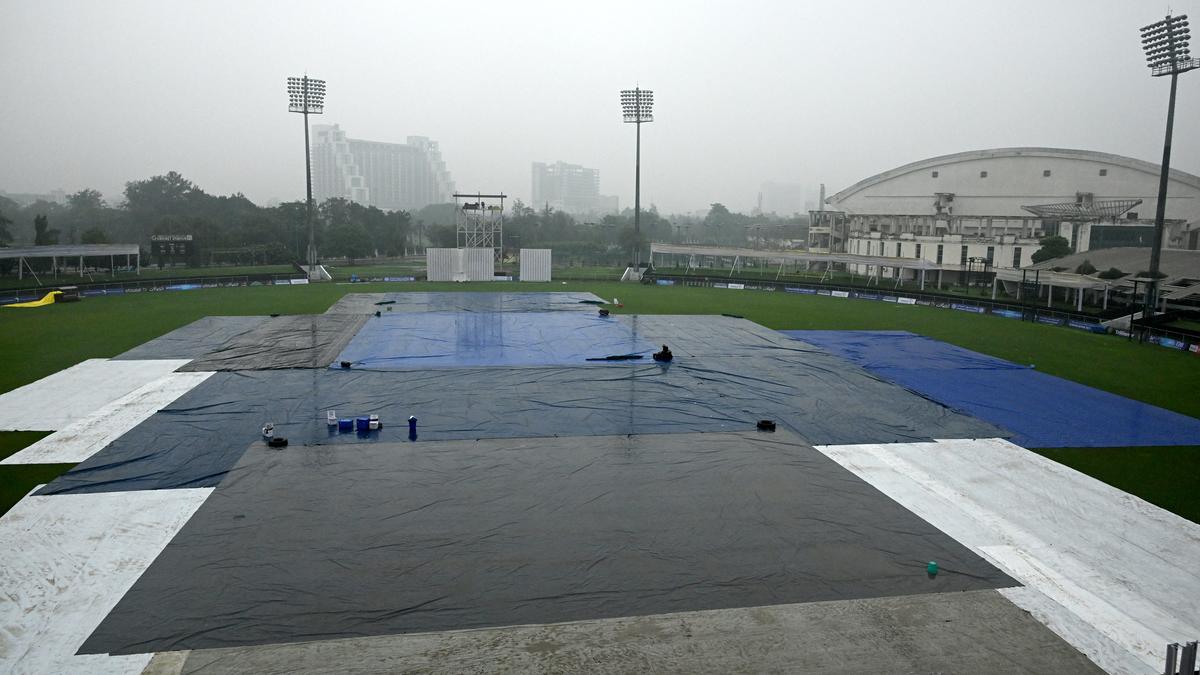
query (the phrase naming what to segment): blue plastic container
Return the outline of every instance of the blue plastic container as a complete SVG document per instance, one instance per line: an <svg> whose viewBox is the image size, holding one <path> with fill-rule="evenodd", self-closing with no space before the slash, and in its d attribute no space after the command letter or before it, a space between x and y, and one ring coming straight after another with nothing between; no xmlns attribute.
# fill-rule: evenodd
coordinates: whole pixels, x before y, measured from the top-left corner
<svg viewBox="0 0 1200 675"><path fill-rule="evenodd" d="M338 428L339 432L346 432L353 431L354 420L350 418L340 418L338 421Z"/></svg>
<svg viewBox="0 0 1200 675"><path fill-rule="evenodd" d="M369 424L370 420L369 416L361 416L356 418L356 430L360 432L365 432L369 430Z"/></svg>

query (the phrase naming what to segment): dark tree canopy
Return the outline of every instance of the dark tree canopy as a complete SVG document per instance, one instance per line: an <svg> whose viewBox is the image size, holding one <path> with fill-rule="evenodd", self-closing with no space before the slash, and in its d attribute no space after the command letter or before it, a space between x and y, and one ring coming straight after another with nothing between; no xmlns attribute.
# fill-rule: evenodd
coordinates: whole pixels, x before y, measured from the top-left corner
<svg viewBox="0 0 1200 675"><path fill-rule="evenodd" d="M83 232L80 238L80 243L85 244L106 244L110 243L108 236L104 230L97 227L93 227Z"/></svg>
<svg viewBox="0 0 1200 675"><path fill-rule="evenodd" d="M1041 238L1039 241L1041 248L1032 254L1031 259L1033 263L1038 263L1043 261L1062 257L1071 254L1073 250L1065 237L1054 235Z"/></svg>
<svg viewBox="0 0 1200 675"><path fill-rule="evenodd" d="M13 241L13 236L8 228L14 222L0 211L0 246L5 246Z"/></svg>
<svg viewBox="0 0 1200 675"><path fill-rule="evenodd" d="M47 216L43 214L38 214L34 220L35 236L34 245L51 245L59 243L59 230L49 228L48 220Z"/></svg>

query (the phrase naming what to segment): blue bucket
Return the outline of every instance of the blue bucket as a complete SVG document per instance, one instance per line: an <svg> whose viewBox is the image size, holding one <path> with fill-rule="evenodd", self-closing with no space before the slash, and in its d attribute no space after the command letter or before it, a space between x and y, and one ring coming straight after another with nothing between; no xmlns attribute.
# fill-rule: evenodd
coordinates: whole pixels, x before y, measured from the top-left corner
<svg viewBox="0 0 1200 675"><path fill-rule="evenodd" d="M353 430L354 419L349 418L342 418L338 420L338 430L348 432Z"/></svg>
<svg viewBox="0 0 1200 675"><path fill-rule="evenodd" d="M364 432L369 430L369 426L370 418L367 416L356 417L356 430L360 432Z"/></svg>

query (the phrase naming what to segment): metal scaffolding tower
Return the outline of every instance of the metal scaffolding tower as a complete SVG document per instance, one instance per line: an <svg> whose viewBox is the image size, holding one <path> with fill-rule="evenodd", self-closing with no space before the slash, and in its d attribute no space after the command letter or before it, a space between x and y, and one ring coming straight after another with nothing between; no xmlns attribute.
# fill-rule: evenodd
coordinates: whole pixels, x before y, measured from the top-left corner
<svg viewBox="0 0 1200 675"><path fill-rule="evenodd" d="M493 248L496 262L501 262L503 242L503 206L506 194L463 194L455 193L456 213L456 247L461 248Z"/></svg>

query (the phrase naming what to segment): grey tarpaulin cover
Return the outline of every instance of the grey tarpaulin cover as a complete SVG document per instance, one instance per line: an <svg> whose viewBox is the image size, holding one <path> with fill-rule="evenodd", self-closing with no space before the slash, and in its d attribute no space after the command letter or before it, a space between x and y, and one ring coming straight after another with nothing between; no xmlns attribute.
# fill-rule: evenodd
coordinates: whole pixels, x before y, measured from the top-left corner
<svg viewBox="0 0 1200 675"><path fill-rule="evenodd" d="M265 316L212 316L203 318L144 343L113 358L119 360L178 359L194 359L204 356L221 347L236 337L252 330L269 318Z"/></svg>
<svg viewBox="0 0 1200 675"><path fill-rule="evenodd" d="M654 344L669 344L676 357L673 363L625 362L546 367L449 368L400 372L322 369L220 372L44 488L39 494L215 486L269 420L292 444L363 443L402 439L408 415L417 415L422 440L736 431L752 428L758 419L771 418L812 444L848 444L1004 436L999 429L917 396L827 352L741 319L704 316L620 316L633 333ZM328 432L324 413L331 408L343 416L380 414L385 430L362 437Z"/></svg>
<svg viewBox="0 0 1200 675"><path fill-rule="evenodd" d="M903 595L1012 586L1013 582L986 562L788 432L611 436L304 447L275 451L256 444L84 644L80 653L135 653L547 622L795 602ZM937 560L942 572L932 579L924 571L927 560Z"/></svg>
<svg viewBox="0 0 1200 675"><path fill-rule="evenodd" d="M343 314L338 315L324 314L270 317L249 331L236 335L222 345L197 358L181 370L195 371L260 370L297 368L320 368L328 366L365 323L368 317Z"/></svg>

